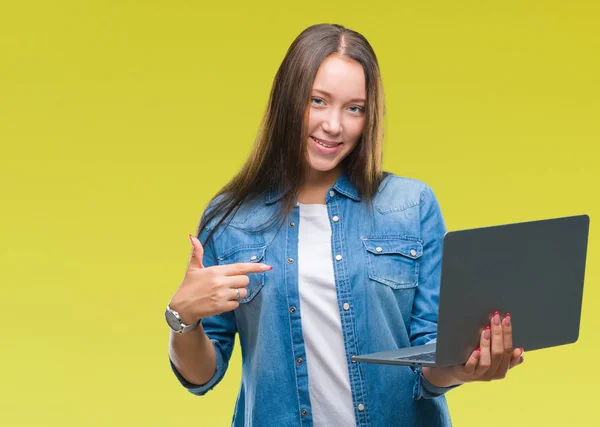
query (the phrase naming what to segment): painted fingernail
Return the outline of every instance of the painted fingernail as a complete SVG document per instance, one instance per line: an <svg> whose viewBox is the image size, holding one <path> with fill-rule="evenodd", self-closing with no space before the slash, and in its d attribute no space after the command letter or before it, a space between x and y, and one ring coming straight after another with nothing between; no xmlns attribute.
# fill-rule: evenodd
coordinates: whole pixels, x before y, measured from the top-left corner
<svg viewBox="0 0 600 427"><path fill-rule="evenodd" d="M500 324L500 317L498 312L495 312L493 318L493 323L497 326L501 325Z"/></svg>
<svg viewBox="0 0 600 427"><path fill-rule="evenodd" d="M483 335L486 340L490 339L491 332L489 327L486 327L486 328Z"/></svg>
<svg viewBox="0 0 600 427"><path fill-rule="evenodd" d="M266 271L272 270L273 268L272 266L268 265L265 264L260 267L261 270Z"/></svg>
<svg viewBox="0 0 600 427"><path fill-rule="evenodd" d="M189 234L189 238L192 245L193 247L193 239L191 234Z"/></svg>
<svg viewBox="0 0 600 427"><path fill-rule="evenodd" d="M481 348L479 348L475 351L480 352L481 350Z"/></svg>
<svg viewBox="0 0 600 427"><path fill-rule="evenodd" d="M510 313L507 313L505 319L505 323L507 327L510 327L511 325L511 320Z"/></svg>

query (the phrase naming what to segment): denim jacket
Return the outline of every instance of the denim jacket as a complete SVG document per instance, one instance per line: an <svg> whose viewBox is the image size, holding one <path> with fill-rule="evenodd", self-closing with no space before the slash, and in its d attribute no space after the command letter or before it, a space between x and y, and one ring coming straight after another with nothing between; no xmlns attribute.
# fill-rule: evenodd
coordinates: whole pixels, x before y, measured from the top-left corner
<svg viewBox="0 0 600 427"><path fill-rule="evenodd" d="M428 382L417 367L352 362L350 356L430 343L436 339L439 289L443 237L446 230L440 207L430 187L420 181L389 174L380 185L369 211L345 173L341 173L335 184L326 191L326 205L330 220L333 267L356 421L358 426L416 426L431 427L452 425L444 393L453 387L439 388ZM308 384L307 361L301 325L302 308L299 299L297 266L299 210L297 205L289 216L284 227L262 232L254 231L268 221L283 193L272 191L241 206L227 227L220 227L205 246L203 263L205 267L242 262L261 262L274 266L270 272L249 274L248 294L236 310L202 319L202 325L216 350L216 371L209 383L198 385L188 383L170 362L176 377L188 391L200 397L216 386L226 373L234 345L235 333L239 334L242 356L242 378L231 426L313 426ZM219 218L199 231L202 243Z"/></svg>

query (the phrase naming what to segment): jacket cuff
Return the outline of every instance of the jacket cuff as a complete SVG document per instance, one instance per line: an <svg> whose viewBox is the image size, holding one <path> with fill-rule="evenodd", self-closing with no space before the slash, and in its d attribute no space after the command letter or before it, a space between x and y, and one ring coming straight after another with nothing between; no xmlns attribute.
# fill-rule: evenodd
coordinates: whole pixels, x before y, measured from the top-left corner
<svg viewBox="0 0 600 427"><path fill-rule="evenodd" d="M422 398L429 399L434 398L440 396L444 394L448 391L459 386L460 384L455 385L447 387L439 387L430 383L425 377L422 372L422 368L418 366L414 368L415 378L415 383L413 391L413 398L417 400Z"/></svg>
<svg viewBox="0 0 600 427"><path fill-rule="evenodd" d="M206 384L200 385L188 382L178 371L169 356L170 365L173 372L183 387L184 387L191 393L198 396L202 396L215 387L223 377L227 368L227 364L224 360L217 340L211 340L215 348L216 358L216 369L213 376Z"/></svg>

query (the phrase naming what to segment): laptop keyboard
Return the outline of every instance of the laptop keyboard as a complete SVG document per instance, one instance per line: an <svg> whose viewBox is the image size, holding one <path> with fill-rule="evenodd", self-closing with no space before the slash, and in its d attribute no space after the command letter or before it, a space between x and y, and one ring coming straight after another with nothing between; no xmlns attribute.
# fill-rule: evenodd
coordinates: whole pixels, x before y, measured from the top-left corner
<svg viewBox="0 0 600 427"><path fill-rule="evenodd" d="M435 362L436 356L435 358L436 354L435 352L432 352L428 353L420 354L409 356L405 356L397 357L396 360L418 361L419 362Z"/></svg>

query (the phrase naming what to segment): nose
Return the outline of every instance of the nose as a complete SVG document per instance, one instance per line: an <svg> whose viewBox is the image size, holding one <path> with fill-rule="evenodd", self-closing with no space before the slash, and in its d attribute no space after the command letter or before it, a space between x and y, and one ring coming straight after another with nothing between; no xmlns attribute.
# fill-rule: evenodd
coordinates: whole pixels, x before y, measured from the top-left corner
<svg viewBox="0 0 600 427"><path fill-rule="evenodd" d="M336 135L342 132L342 125L340 115L341 114L333 109L331 109L327 117L323 120L322 127L325 132L332 135Z"/></svg>

